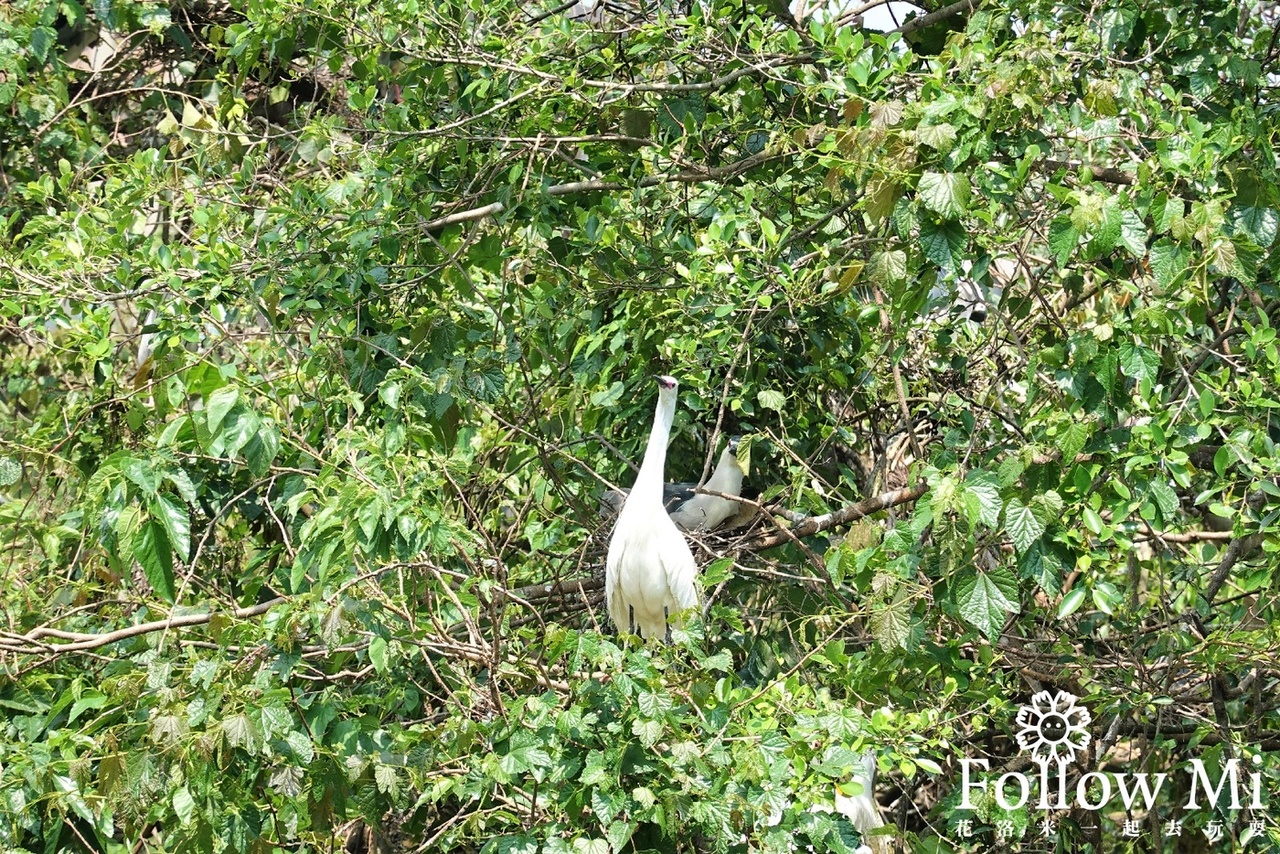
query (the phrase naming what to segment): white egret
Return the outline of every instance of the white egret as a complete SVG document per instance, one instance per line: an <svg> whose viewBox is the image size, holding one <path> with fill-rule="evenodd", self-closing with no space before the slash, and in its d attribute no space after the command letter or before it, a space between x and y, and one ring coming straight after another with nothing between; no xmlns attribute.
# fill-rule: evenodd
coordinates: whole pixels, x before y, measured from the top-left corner
<svg viewBox="0 0 1280 854"><path fill-rule="evenodd" d="M699 493L669 511L672 519L683 531L712 531L739 512L741 506L739 502L713 495ZM741 496L744 473L736 455L738 437L731 437L720 457L712 475L703 488L728 495Z"/></svg>
<svg viewBox="0 0 1280 854"><path fill-rule="evenodd" d="M836 811L844 815L861 835L863 840L863 847L873 854L889 854L892 850L892 842L889 837L881 835L870 835L871 831L885 824L875 800L873 787L876 768L876 757L874 751L866 751L863 756L863 767L853 774L853 780L862 785L862 791L852 796L846 796L837 788L834 799Z"/></svg>
<svg viewBox="0 0 1280 854"><path fill-rule="evenodd" d="M644 458L634 484L619 514L608 548L605 591L609 615L620 631L634 627L643 638L665 638L669 620L681 611L698 606L696 583L697 566L687 543L663 506L663 489L666 448L677 404L678 381L669 376L658 376L659 393L654 420Z"/></svg>

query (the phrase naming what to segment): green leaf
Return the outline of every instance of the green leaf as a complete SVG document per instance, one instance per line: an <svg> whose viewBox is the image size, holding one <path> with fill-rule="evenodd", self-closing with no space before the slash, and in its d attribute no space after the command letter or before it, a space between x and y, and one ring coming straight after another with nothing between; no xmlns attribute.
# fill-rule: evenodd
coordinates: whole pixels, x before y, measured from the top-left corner
<svg viewBox="0 0 1280 854"><path fill-rule="evenodd" d="M948 152L953 148L957 138L956 128L947 122L935 125L923 125L916 129L917 138L921 143L944 153Z"/></svg>
<svg viewBox="0 0 1280 854"><path fill-rule="evenodd" d="M601 788L597 788L591 794L591 803L592 811L601 824L611 823L619 810L619 803L621 799L616 792Z"/></svg>
<svg viewBox="0 0 1280 854"><path fill-rule="evenodd" d="M388 642L383 637L374 637L371 641L368 649L370 660L373 664L376 670L381 673L387 673L389 669L388 656Z"/></svg>
<svg viewBox="0 0 1280 854"><path fill-rule="evenodd" d="M1142 218L1135 210L1125 209L1121 215L1121 227L1119 237L1119 242L1130 254L1134 259L1143 259L1147 253L1148 230Z"/></svg>
<svg viewBox="0 0 1280 854"><path fill-rule="evenodd" d="M1120 347L1120 364L1125 375L1137 380L1146 380L1155 381L1160 364L1160 356L1150 349L1125 340Z"/></svg>
<svg viewBox="0 0 1280 854"><path fill-rule="evenodd" d="M280 445L279 434L273 421L263 420L258 423L256 431L244 446L243 451L251 474L261 477L268 473L272 464L279 452Z"/></svg>
<svg viewBox="0 0 1280 854"><path fill-rule="evenodd" d="M1000 481L997 476L990 473L976 470L970 472L965 479L962 493L967 515L972 526L980 521L984 525L993 528L998 527L1002 501L999 493Z"/></svg>
<svg viewBox="0 0 1280 854"><path fill-rule="evenodd" d="M190 534L190 518L187 508L166 495L161 494L156 496L148 507L153 518L159 518L164 526L170 544L181 560L185 561L191 552Z"/></svg>
<svg viewBox="0 0 1280 854"><path fill-rule="evenodd" d="M1153 203L1151 209L1154 233L1160 235L1169 233L1172 229L1183 217L1185 209L1185 202L1177 196L1169 197L1161 193Z"/></svg>
<svg viewBox="0 0 1280 854"><path fill-rule="evenodd" d="M1001 488L1012 486L1017 482L1025 470L1025 464L1020 456L1010 455L1002 460L997 472Z"/></svg>
<svg viewBox="0 0 1280 854"><path fill-rule="evenodd" d="M61 775L53 775L52 781L56 790L62 794L59 801L69 807L78 816L92 826L95 822L95 817L85 800L77 784L72 778Z"/></svg>
<svg viewBox="0 0 1280 854"><path fill-rule="evenodd" d="M88 691L79 698L75 702L72 706L68 716L68 723L73 723L83 711L90 709L96 710L102 708L106 705L108 698L96 690Z"/></svg>
<svg viewBox="0 0 1280 854"><path fill-rule="evenodd" d="M866 270L872 281L882 285L891 285L905 280L907 275L907 257L905 252L901 250L891 250L889 251L878 251L872 254L871 258Z"/></svg>
<svg viewBox="0 0 1280 854"><path fill-rule="evenodd" d="M1083 585L1078 585L1071 590L1063 599L1059 606L1057 613L1057 618L1061 620L1065 619L1076 612L1084 602L1087 592Z"/></svg>
<svg viewBox="0 0 1280 854"><path fill-rule="evenodd" d="M632 733L637 736L645 747L652 747L662 737L663 727L661 721L637 719L632 723Z"/></svg>
<svg viewBox="0 0 1280 854"><path fill-rule="evenodd" d="M1062 563L1054 552L1045 548L1043 539L1032 546L1020 557L1018 566L1022 577L1031 579L1049 594L1054 594L1060 589L1063 572Z"/></svg>
<svg viewBox="0 0 1280 854"><path fill-rule="evenodd" d="M257 752L260 739L257 728L245 714L238 714L225 719L222 724L222 732L228 744L234 748L242 748L251 755Z"/></svg>
<svg viewBox="0 0 1280 854"><path fill-rule="evenodd" d="M1062 456L1063 465L1068 466L1072 464L1091 436L1092 428L1089 423L1078 420L1074 420L1067 425L1057 437L1056 444Z"/></svg>
<svg viewBox="0 0 1280 854"><path fill-rule="evenodd" d="M23 469L18 461L10 457L0 457L0 487L8 487L18 482L21 477Z"/></svg>
<svg viewBox="0 0 1280 854"><path fill-rule="evenodd" d="M356 513L356 519L366 542L372 542L381 530L384 516L387 508L380 496L374 495L369 497L359 507Z"/></svg>
<svg viewBox="0 0 1280 854"><path fill-rule="evenodd" d="M1045 531L1044 525L1031 508L1024 505L1015 497L1011 497L1008 501L1005 508L1005 529L1010 535L1018 554L1027 550Z"/></svg>
<svg viewBox="0 0 1280 854"><path fill-rule="evenodd" d="M173 806L180 823L184 826L189 824L195 813L195 801L186 785L182 785L175 790L172 797Z"/></svg>
<svg viewBox="0 0 1280 854"><path fill-rule="evenodd" d="M551 759L548 753L538 746L531 733L518 732L512 736L510 748L499 760L499 766L509 777L515 777L535 769L543 772L551 766Z"/></svg>
<svg viewBox="0 0 1280 854"><path fill-rule="evenodd" d="M592 406L600 408L610 408L618 404L622 399L625 389L624 384L620 381L615 381L609 388L602 391L593 392L590 396L590 401Z"/></svg>
<svg viewBox="0 0 1280 854"><path fill-rule="evenodd" d="M728 650L721 650L721 651L701 659L698 662L699 669L710 671L730 672L734 669L733 664L733 660Z"/></svg>
<svg viewBox="0 0 1280 854"><path fill-rule="evenodd" d="M238 389L233 386L226 386L215 391L210 395L206 405L207 429L211 435L217 435L225 418L238 399Z"/></svg>
<svg viewBox="0 0 1280 854"><path fill-rule="evenodd" d="M1206 388L1201 393L1198 400L1198 408L1203 418L1207 419L1213 416L1216 405L1216 398L1212 389Z"/></svg>
<svg viewBox="0 0 1280 854"><path fill-rule="evenodd" d="M145 496L152 496L156 494L160 481L159 475L150 461L133 458L128 458L120 468L127 479L139 486Z"/></svg>
<svg viewBox="0 0 1280 854"><path fill-rule="evenodd" d="M868 619L868 627L878 644L886 650L896 648L905 650L909 649L911 637L911 605L905 598L899 597L892 602L880 605L874 605Z"/></svg>
<svg viewBox="0 0 1280 854"><path fill-rule="evenodd" d="M729 557L715 559L704 568L700 575L700 582L703 587L711 588L730 578L732 574L733 559Z"/></svg>
<svg viewBox="0 0 1280 854"><path fill-rule="evenodd" d="M1161 513L1165 521L1169 521L1175 518L1180 508L1179 499L1173 487L1163 480L1152 480L1149 485L1149 494Z"/></svg>
<svg viewBox="0 0 1280 854"><path fill-rule="evenodd" d="M868 180L864 190L864 209L869 220L874 224L882 222L892 214L895 206L902 193L902 186L889 178L884 176L877 176Z"/></svg>
<svg viewBox="0 0 1280 854"><path fill-rule="evenodd" d="M971 195L971 187L969 179L965 174L926 172L920 178L918 186L919 197L926 207L944 218L954 219L959 217L968 209Z"/></svg>
<svg viewBox="0 0 1280 854"><path fill-rule="evenodd" d="M1234 227L1250 238L1254 244L1264 249L1269 248L1275 240L1280 226L1280 214L1272 207L1241 207L1231 209L1231 219Z"/></svg>
<svg viewBox="0 0 1280 854"><path fill-rule="evenodd" d="M1036 517L1046 529L1055 520L1061 517L1064 507L1064 503L1059 493L1054 490L1048 490L1035 496L1030 505L1032 510Z"/></svg>
<svg viewBox="0 0 1280 854"><path fill-rule="evenodd" d="M1091 593L1094 604L1099 610L1108 615L1112 615L1117 607L1122 603L1123 599L1119 591L1112 583L1101 581L1094 584Z"/></svg>
<svg viewBox="0 0 1280 854"><path fill-rule="evenodd" d="M642 715L655 718L664 715L674 707L674 702L670 696L646 691L642 691L637 698L638 707Z"/></svg>
<svg viewBox="0 0 1280 854"><path fill-rule="evenodd" d="M1150 248L1150 261L1152 272L1157 284L1163 289L1173 289L1180 278L1188 269L1189 253L1180 246L1166 239L1157 242Z"/></svg>
<svg viewBox="0 0 1280 854"><path fill-rule="evenodd" d="M979 629L989 638L996 638L1002 630L1008 614L1019 612L1017 585L1015 581L1002 566L992 571L966 570L957 580L956 585L958 606L962 617Z"/></svg>
<svg viewBox="0 0 1280 854"><path fill-rule="evenodd" d="M31 30L29 47L32 55L40 64L44 64L49 58L50 49L56 42L57 32L48 26L40 26Z"/></svg>
<svg viewBox="0 0 1280 854"><path fill-rule="evenodd" d="M757 399L761 406L767 409L782 413L786 404L786 395L779 391L766 389L758 392Z"/></svg>
<svg viewBox="0 0 1280 854"><path fill-rule="evenodd" d="M968 237L959 222L949 220L942 223L933 223L926 218L920 225L919 236L920 246L925 255L933 264L942 269L959 269L962 254L968 242Z"/></svg>
<svg viewBox="0 0 1280 854"><path fill-rule="evenodd" d="M613 852L622 852L628 849L628 844L632 837L637 826L635 822L617 821L609 825L606 831L606 835Z"/></svg>
<svg viewBox="0 0 1280 854"><path fill-rule="evenodd" d="M1079 243L1080 233L1072 221L1070 215L1064 214L1055 219L1050 225L1049 246L1058 266L1066 266Z"/></svg>
<svg viewBox="0 0 1280 854"><path fill-rule="evenodd" d="M387 764L377 763L374 767L374 776L375 784L379 792L394 797L400 788L400 778L395 767Z"/></svg>
<svg viewBox="0 0 1280 854"><path fill-rule="evenodd" d="M1114 54L1129 41L1138 17L1137 10L1126 6L1116 5L1105 9L1098 17L1098 23L1103 37L1105 49L1108 54Z"/></svg>
<svg viewBox="0 0 1280 854"><path fill-rule="evenodd" d="M1115 203L1114 197L1102 205L1101 212L1101 217L1092 230L1092 238L1090 244L1090 250L1094 255L1098 255L1110 253L1120 240L1122 235L1122 213Z"/></svg>
<svg viewBox="0 0 1280 854"><path fill-rule="evenodd" d="M1095 535L1101 534L1104 524L1100 515L1092 507L1084 507L1082 511L1083 519L1087 529Z"/></svg>
<svg viewBox="0 0 1280 854"><path fill-rule="evenodd" d="M151 719L149 737L155 743L167 747L171 747L177 744L185 731L184 720L172 714L156 714Z"/></svg>
<svg viewBox="0 0 1280 854"><path fill-rule="evenodd" d="M195 504L198 496L195 486L188 474L182 469L165 470L164 477L174 485L182 499L189 505Z"/></svg>
<svg viewBox="0 0 1280 854"><path fill-rule="evenodd" d="M579 779L585 786L598 786L610 780L612 776L607 767L604 754L598 750L593 750L588 753L585 767Z"/></svg>
<svg viewBox="0 0 1280 854"><path fill-rule="evenodd" d="M144 523L134 541L133 556L143 568L144 574L153 589L161 598L170 603L174 602L176 593L171 546L164 525L153 517Z"/></svg>
<svg viewBox="0 0 1280 854"><path fill-rule="evenodd" d="M753 441L751 436L745 436L740 438L736 452L736 457L743 472L745 477L749 478L751 474Z"/></svg>

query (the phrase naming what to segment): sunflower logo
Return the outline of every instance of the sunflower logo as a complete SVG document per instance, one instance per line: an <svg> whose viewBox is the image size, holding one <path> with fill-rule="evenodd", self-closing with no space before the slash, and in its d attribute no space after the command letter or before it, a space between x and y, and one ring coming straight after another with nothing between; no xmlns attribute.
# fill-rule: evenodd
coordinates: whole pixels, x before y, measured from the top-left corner
<svg viewBox="0 0 1280 854"><path fill-rule="evenodd" d="M1091 736L1087 729L1092 719L1088 710L1076 704L1077 698L1070 693L1059 691L1053 696L1047 690L1034 694L1030 703L1020 708L1015 720L1019 730L1015 736L1022 750L1030 750L1033 760L1044 765L1052 760L1060 764L1074 760L1076 753L1083 750L1089 745Z"/></svg>

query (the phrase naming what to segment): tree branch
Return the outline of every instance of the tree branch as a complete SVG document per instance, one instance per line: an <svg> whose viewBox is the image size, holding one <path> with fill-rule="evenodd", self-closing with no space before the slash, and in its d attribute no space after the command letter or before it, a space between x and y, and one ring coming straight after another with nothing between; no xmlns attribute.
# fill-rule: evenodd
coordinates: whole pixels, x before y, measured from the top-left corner
<svg viewBox="0 0 1280 854"><path fill-rule="evenodd" d="M921 482L910 487L889 491L833 512L808 518L788 530L793 537L806 537L837 526L848 523L885 509L917 500L928 491L927 483ZM779 531L760 535L746 545L751 551L758 551L775 547L791 539Z"/></svg>
<svg viewBox="0 0 1280 854"><path fill-rule="evenodd" d="M1135 184L1137 174L1112 167L1108 167L1086 164L1078 162L1074 163L1052 159L1041 160L1042 165L1052 170L1063 169L1075 170L1082 169L1087 169L1095 180L1113 184L1130 185Z"/></svg>
<svg viewBox="0 0 1280 854"><path fill-rule="evenodd" d="M1253 550L1261 541L1261 532L1233 539L1225 550L1218 566L1210 577L1203 594L1206 602L1212 607L1217 593L1225 582L1235 564L1245 555ZM1257 490L1245 497L1245 506L1256 511L1266 502L1267 494L1261 490Z"/></svg>
<svg viewBox="0 0 1280 854"><path fill-rule="evenodd" d="M210 611L192 614L172 615L165 619L136 625L101 634L85 634L62 632L58 630L38 628L25 635L6 633L0 634L0 650L20 654L59 654L69 652L87 652L123 640L158 631L207 624L217 615L222 614L237 619L246 619L264 614L272 608L287 601L286 597L277 597L266 602L228 612ZM45 643L40 640L45 637L55 637L71 639L66 643Z"/></svg>
<svg viewBox="0 0 1280 854"><path fill-rule="evenodd" d="M782 158L785 153L774 151L763 151L725 166L687 170L671 175L658 175L646 176L633 185L619 182L596 179L563 183L548 187L543 191L549 196L555 197L588 192L608 192L638 188L647 188L669 183L697 183L705 181L719 181L734 177L772 160ZM422 227L428 232L434 232L450 225L479 220L495 216L506 210L506 203L500 201L453 213L428 222Z"/></svg>
<svg viewBox="0 0 1280 854"><path fill-rule="evenodd" d="M905 35L930 26L939 21L959 14L967 10L974 11L980 5L979 0L960 0L960 1L922 16L908 21L893 31Z"/></svg>

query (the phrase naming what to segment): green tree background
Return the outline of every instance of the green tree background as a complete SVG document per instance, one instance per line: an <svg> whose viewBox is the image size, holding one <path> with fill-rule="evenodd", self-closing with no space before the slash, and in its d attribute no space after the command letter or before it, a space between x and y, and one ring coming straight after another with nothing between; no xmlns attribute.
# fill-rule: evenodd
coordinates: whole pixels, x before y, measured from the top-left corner
<svg viewBox="0 0 1280 854"><path fill-rule="evenodd" d="M1053 812L1058 839L1044 840L1036 807L959 809L960 758L988 758L994 773L1029 767L1013 738L1015 711L1039 690L1069 690L1092 711L1091 743L1069 773L1167 772L1184 802L1188 759L1260 770L1265 790L1280 793L1277 608L1280 270L1275 8L1248 2L938 3L889 34L752 0L608 7L582 20L564 4L466 0L16 1L0 8L0 848L33 851L717 851L854 851L864 841L834 806L866 749L878 755L877 795L900 851L1205 851L1208 823L1221 822L1228 847L1277 850L1280 814L1229 804L1187 812L1173 796L1149 809ZM739 434L760 513L749 527L696 538L707 612L669 645L644 647L614 634L601 607L605 488L629 483L647 434L657 371L683 382L667 476L698 481L729 434ZM948 310L952 293L975 287L991 297L981 325Z"/></svg>

